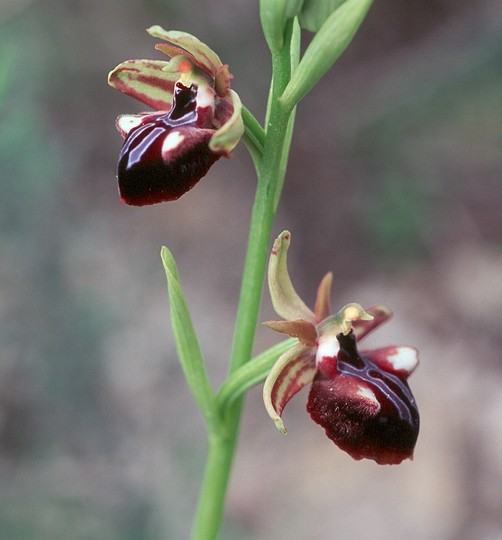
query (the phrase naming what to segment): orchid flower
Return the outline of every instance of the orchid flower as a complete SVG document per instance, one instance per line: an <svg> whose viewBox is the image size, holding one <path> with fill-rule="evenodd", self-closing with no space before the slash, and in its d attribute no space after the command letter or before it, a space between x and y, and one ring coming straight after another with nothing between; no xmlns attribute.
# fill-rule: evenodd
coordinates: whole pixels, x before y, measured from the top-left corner
<svg viewBox="0 0 502 540"><path fill-rule="evenodd" d="M239 95L230 89L231 75L227 67L209 47L187 32L166 31L159 26L154 26L146 30L154 37L168 42L156 44L156 49L171 57L170 61L150 60L130 60L122 63L109 74L109 84L116 89L141 101L156 110L139 114L118 116L116 127L124 140L118 163L118 179L120 200L127 204L139 206L177 199L193 187L208 171L212 164L222 156L229 156L244 132Z"/></svg>
<svg viewBox="0 0 502 540"><path fill-rule="evenodd" d="M304 387L311 383L307 409L313 420L324 428L328 437L340 448L356 459L369 458L380 464L395 464L412 457L419 430L419 418L417 406L406 380L418 365L418 354L415 348L404 346L394 346L358 352L357 344L361 339L391 317L391 313L385 306L376 306L366 310L356 303L347 304L335 314L331 314L330 297L332 273L326 274L320 283L313 312L303 301L294 290L287 268L287 255L292 235L285 230L274 242L269 264L268 277L271 296L274 309L285 321L266 321L265 326L298 339L298 343L281 355L271 370L265 382L263 396L266 409L280 431L286 433L282 417L283 410L290 399Z"/></svg>

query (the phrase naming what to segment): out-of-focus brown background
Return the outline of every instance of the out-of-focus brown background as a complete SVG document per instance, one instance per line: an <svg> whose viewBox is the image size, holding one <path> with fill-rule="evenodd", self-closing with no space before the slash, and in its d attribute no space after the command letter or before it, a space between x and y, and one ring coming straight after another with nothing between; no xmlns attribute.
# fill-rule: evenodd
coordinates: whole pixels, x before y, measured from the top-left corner
<svg viewBox="0 0 502 540"><path fill-rule="evenodd" d="M221 384L226 369L254 182L251 160L242 145L231 160L220 160L194 190L175 203L137 209L120 205L116 192L115 165L121 142L113 123L119 113L141 111L143 106L107 87L106 73L125 58L160 58L144 28L156 24L193 33L212 46L231 67L234 87L251 110L262 118L271 68L258 23L257 3L246 0L178 1L160 0L0 0L0 539L11 540L68 539L147 540L187 538L206 449L203 423L187 391L174 351L159 250L166 243L176 256L214 385ZM331 443L305 413L306 393L298 395L285 413L289 436L281 437L265 414L258 388L249 392L222 538L228 540L305 540L369 538L376 540L493 540L502 538L502 335L502 5L496 0L424 0L420 2L378 0L349 50L299 108L291 162L274 233L288 227L293 233L291 269L300 293L313 299L320 276L330 268L335 273L334 302L387 303L396 317L369 341L369 345L410 344L421 349L421 365L410 381L421 410L422 428L414 460L397 467L380 467L370 462L354 462ZM259 329L257 351L278 340L269 330ZM269 301L264 297L263 320L273 316Z"/></svg>

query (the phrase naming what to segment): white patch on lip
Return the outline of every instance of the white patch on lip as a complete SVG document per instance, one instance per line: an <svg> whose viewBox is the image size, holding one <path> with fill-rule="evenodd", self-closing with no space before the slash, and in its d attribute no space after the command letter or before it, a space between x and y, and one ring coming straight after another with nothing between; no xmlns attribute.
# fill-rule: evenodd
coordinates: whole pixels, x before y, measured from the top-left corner
<svg viewBox="0 0 502 540"><path fill-rule="evenodd" d="M360 386L357 392L358 395L376 404L378 404L378 400L377 400L376 396L370 388L366 386Z"/></svg>
<svg viewBox="0 0 502 540"><path fill-rule="evenodd" d="M418 364L418 358L416 349L409 347L401 346L403 347L397 347L395 353L388 356L387 359L392 365L395 370L400 371L404 371L410 373L415 369Z"/></svg>
<svg viewBox="0 0 502 540"><path fill-rule="evenodd" d="M209 107L214 110L215 93L213 89L206 85L208 84L199 86L197 94L197 107L200 108Z"/></svg>
<svg viewBox="0 0 502 540"><path fill-rule="evenodd" d="M143 119L135 115L120 115L117 120L117 127L124 135L124 136L128 135L131 130L137 127L141 124Z"/></svg>
<svg viewBox="0 0 502 540"><path fill-rule="evenodd" d="M364 400L359 403L363 406L364 412L370 416L376 415L381 409L381 405L376 396L370 388L366 386L360 386L355 394Z"/></svg>
<svg viewBox="0 0 502 540"><path fill-rule="evenodd" d="M319 365L323 358L335 358L340 350L340 346L336 336L330 335L326 336L320 336L316 356L316 364Z"/></svg>
<svg viewBox="0 0 502 540"><path fill-rule="evenodd" d="M165 155L174 150L182 143L185 138L185 136L178 131L174 130L168 134L164 141L162 145L162 155Z"/></svg>

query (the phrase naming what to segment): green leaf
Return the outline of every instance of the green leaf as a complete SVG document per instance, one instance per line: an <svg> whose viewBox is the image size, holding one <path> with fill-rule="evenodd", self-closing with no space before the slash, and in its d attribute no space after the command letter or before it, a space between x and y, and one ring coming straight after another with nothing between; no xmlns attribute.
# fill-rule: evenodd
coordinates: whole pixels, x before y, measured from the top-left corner
<svg viewBox="0 0 502 540"><path fill-rule="evenodd" d="M319 30L330 15L347 0L305 0L299 18L300 26L303 28L312 32L316 32Z"/></svg>
<svg viewBox="0 0 502 540"><path fill-rule="evenodd" d="M306 0L287 0L286 11L286 17L289 18L295 17L297 15L302 11L305 1Z"/></svg>
<svg viewBox="0 0 502 540"><path fill-rule="evenodd" d="M260 0L260 16L262 28L268 45L272 52L282 48L284 44L284 33L286 21L286 0Z"/></svg>
<svg viewBox="0 0 502 540"><path fill-rule="evenodd" d="M214 393L209 382L200 345L192 323L185 296L182 289L176 264L173 256L167 247L162 247L161 255L167 279L170 304L171 323L179 359L186 379L190 389L208 423L214 422L216 418L216 402Z"/></svg>
<svg viewBox="0 0 502 540"><path fill-rule="evenodd" d="M294 107L318 82L348 46L364 18L373 0L348 0L331 14L311 41L284 92L280 99L286 107Z"/></svg>
<svg viewBox="0 0 502 540"><path fill-rule="evenodd" d="M248 390L254 386L265 380L272 367L277 360L284 352L292 347L298 341L295 339L288 339L268 349L245 364L228 377L217 394L217 401L221 414L224 414L234 401L240 397Z"/></svg>

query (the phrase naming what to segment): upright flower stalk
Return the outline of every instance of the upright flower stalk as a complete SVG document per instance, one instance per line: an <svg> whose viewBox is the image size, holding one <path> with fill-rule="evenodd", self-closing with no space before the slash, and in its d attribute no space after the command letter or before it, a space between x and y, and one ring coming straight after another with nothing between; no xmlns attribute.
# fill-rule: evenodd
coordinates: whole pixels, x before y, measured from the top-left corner
<svg viewBox="0 0 502 540"><path fill-rule="evenodd" d="M250 360L258 321L268 250L276 205L277 191L282 183L285 171L282 167L282 152L277 152L278 148L289 152L288 127L293 110L285 110L279 99L290 77L292 59L296 56L299 45L299 31L293 32L293 21L291 21L286 35L284 46L272 52L273 79L274 83L271 87L269 99L268 123L265 134L262 155L257 163L258 183L252 212L246 257L236 320L229 373L229 378ZM226 485L229 477L236 446L244 395L240 395L224 413L223 421L225 428L222 432L210 435L207 463L192 538L196 540L209 540L216 537L224 505ZM246 127L250 130L257 127L249 122ZM216 483L220 483L220 492L215 489ZM225 490L221 487L224 480Z"/></svg>
<svg viewBox="0 0 502 540"><path fill-rule="evenodd" d="M163 41L155 47L169 56L169 60L130 60L121 64L110 73L109 82L115 88L138 99L154 110L136 115L122 115L117 121L117 129L124 140L118 163L119 196L122 202L139 206L177 199L195 186L220 156L229 157L241 138L249 149L257 172L257 186L251 217L247 248L227 377L218 392L214 390L207 376L203 352L193 325L173 254L164 246L161 254L166 273L173 330L179 358L189 387L204 417L208 433L207 460L191 536L192 540L216 540L221 524L230 474L237 443L242 408L246 391L252 386L267 379L264 390L265 409L283 432L282 410L291 396L308 383L313 384L308 408L313 419L322 425L336 444L357 458L369 457L380 463L396 462L410 456L414 440L399 455L394 428L387 450L370 450L380 444L365 427L375 419L388 418L390 409L383 397L384 387L372 379L364 382L358 365L369 365L364 355L357 352L355 341L387 317L387 311L374 308L366 311L357 304L346 306L337 315L329 315L328 278L324 280L313 312L298 298L283 266L282 277L273 270L277 255L284 252L284 233L274 244L269 271L269 283L274 304L286 321L268 322L269 326L293 337L252 358L273 223L285 176L297 104L305 97L348 45L371 5L371 0L342 0L325 4L298 0L260 0L260 18L272 61L272 77L265 120L263 126L241 102L237 93L231 87L232 77L229 67L206 45L190 34L151 27L148 33ZM385 349L384 353L368 355L388 384L390 374L405 386L405 378L413 369L413 354L407 349ZM333 384L353 397L354 407L332 421L331 411L338 404L327 398ZM304 54L300 56L301 28L313 31L314 35ZM339 434L351 421L354 428L352 434L365 443L341 440ZM357 427L351 416L363 401L367 410ZM400 367L392 366L392 351L401 353ZM326 358L318 352L330 350ZM400 392L392 378L393 388ZM315 177L310 188L315 189Z"/></svg>

